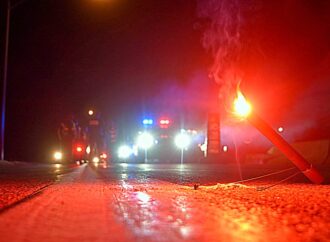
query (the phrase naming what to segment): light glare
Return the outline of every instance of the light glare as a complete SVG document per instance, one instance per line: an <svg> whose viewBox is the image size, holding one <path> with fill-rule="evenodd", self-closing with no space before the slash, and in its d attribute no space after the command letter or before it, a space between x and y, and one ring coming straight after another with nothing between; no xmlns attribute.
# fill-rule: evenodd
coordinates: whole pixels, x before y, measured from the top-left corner
<svg viewBox="0 0 330 242"><path fill-rule="evenodd" d="M169 120L165 119L161 119L163 120L160 120L160 124L163 125L168 125L169 124Z"/></svg>
<svg viewBox="0 0 330 242"><path fill-rule="evenodd" d="M56 161L58 161L62 159L63 155L61 152L57 151L56 151L53 156Z"/></svg>
<svg viewBox="0 0 330 242"><path fill-rule="evenodd" d="M102 153L100 156L100 158L105 159L107 158L107 154L106 153Z"/></svg>
<svg viewBox="0 0 330 242"><path fill-rule="evenodd" d="M126 145L122 145L124 146L120 146L118 150L118 157L123 159L127 159L132 153L132 149L128 146Z"/></svg>
<svg viewBox="0 0 330 242"><path fill-rule="evenodd" d="M145 203L149 202L151 198L150 197L147 193L143 192L137 192L136 194L137 198L140 202Z"/></svg>
<svg viewBox="0 0 330 242"><path fill-rule="evenodd" d="M240 116L245 117L249 115L252 109L250 104L248 103L243 95L240 91L237 91L237 97L234 102L234 109L237 115L238 114Z"/></svg>
<svg viewBox="0 0 330 242"><path fill-rule="evenodd" d="M95 163L98 163L100 161L99 158L100 157L95 157L91 160Z"/></svg>
<svg viewBox="0 0 330 242"><path fill-rule="evenodd" d="M137 143L140 148L147 149L151 148L151 147L154 143L154 139L152 135L148 133L144 133L140 134L138 138Z"/></svg>
<svg viewBox="0 0 330 242"><path fill-rule="evenodd" d="M151 119L144 119L143 122L144 125L152 125L153 124L153 120Z"/></svg>
<svg viewBox="0 0 330 242"><path fill-rule="evenodd" d="M190 137L187 134L183 133L178 134L175 138L175 143L178 148L183 149L187 149L189 145L191 140L190 141Z"/></svg>

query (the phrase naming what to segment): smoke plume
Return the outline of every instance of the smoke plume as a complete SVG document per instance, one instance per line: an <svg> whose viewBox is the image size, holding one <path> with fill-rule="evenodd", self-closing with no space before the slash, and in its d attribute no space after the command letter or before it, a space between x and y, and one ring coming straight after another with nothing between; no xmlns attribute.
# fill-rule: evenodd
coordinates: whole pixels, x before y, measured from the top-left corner
<svg viewBox="0 0 330 242"><path fill-rule="evenodd" d="M243 48L242 36L246 12L251 11L251 1L231 0L224 0L220 1L216 0L211 0L207 1L199 1L198 8L199 17L206 20L206 26L202 41L203 45L212 55L214 59L214 62L210 70L210 78L214 79L220 86L220 98L225 99L227 98L230 91L236 87L241 78L241 71L238 66Z"/></svg>
<svg viewBox="0 0 330 242"><path fill-rule="evenodd" d="M280 0L276 1L256 0L199 0L198 5L198 12L203 28L202 44L215 60L210 68L210 77L219 84L220 92L220 98L229 106L231 102L230 97L239 82L242 91L252 103L255 110L270 123L279 124L285 123L290 126L303 124L310 129L311 124L319 124L321 120L329 120L330 112L329 106L324 104L330 102L330 93L324 90L330 90L330 2L325 0L316 1L300 0ZM315 132L321 132L319 127L314 127ZM307 129L300 129L302 133Z"/></svg>

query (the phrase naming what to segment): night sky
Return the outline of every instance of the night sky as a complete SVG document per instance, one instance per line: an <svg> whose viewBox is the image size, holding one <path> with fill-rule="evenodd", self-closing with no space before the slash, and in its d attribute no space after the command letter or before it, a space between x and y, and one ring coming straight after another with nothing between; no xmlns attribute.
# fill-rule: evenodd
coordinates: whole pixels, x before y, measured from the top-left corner
<svg viewBox="0 0 330 242"><path fill-rule="evenodd" d="M12 10L10 43L6 139L6 155L8 159L31 160L32 156L39 159L50 151L56 137L56 129L60 121L72 113L79 117L91 107L101 112L104 117L110 118L119 123L124 121L129 124L140 123L144 112L151 112L159 106L157 95L166 96L165 89L183 90L196 75L207 77L207 57L200 41L200 33L194 29L194 24L197 20L195 1L159 1L147 0L139 1L55 0L29 0Z"/></svg>
<svg viewBox="0 0 330 242"><path fill-rule="evenodd" d="M56 129L60 121L72 113L81 118L88 108L94 108L117 123L133 126L139 123L144 114L160 115L181 112L185 113L185 121L193 120L196 125L205 124L207 112L213 108L219 87L209 73L214 65L214 55L205 46L205 33L214 19L200 14L205 2L226 3L231 1L199 1L198 7L194 0L27 0L12 10L9 59L6 136L6 159L15 160L44 161L56 142ZM330 1L235 1L236 5L243 8L240 30L239 49L232 50L235 61L226 56L228 63L233 63L226 73L234 71L240 75L242 89L265 119L275 124L283 123L312 134L313 138L330 137L329 118L330 66ZM229 7L227 14L232 14ZM224 87L223 81L218 82Z"/></svg>

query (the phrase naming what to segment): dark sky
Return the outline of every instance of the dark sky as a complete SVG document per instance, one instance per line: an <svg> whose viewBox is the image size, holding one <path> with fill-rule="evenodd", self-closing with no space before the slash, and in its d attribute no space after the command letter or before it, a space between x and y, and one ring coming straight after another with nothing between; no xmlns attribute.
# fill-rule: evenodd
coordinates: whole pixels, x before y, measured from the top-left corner
<svg viewBox="0 0 330 242"><path fill-rule="evenodd" d="M181 90L187 87L192 79L201 78L205 80L208 60L200 40L200 32L193 29L197 18L195 2L182 0L172 1L162 0L158 1L150 0L133 1L125 0L27 0L12 11L10 43L8 89L6 144L7 158L25 160L34 157L40 158L50 150L55 137L57 124L71 113L80 116L92 107L102 112L103 116L119 122L125 121L131 124L140 121L144 112L154 112L148 109L160 110L157 95L166 96L166 89L176 89ZM174 97L178 93L171 93Z"/></svg>
<svg viewBox="0 0 330 242"><path fill-rule="evenodd" d="M283 124L305 132L323 133L323 137L330 137L330 96L330 1L290 0L269 1L255 0L201 0L199 6L211 8L208 16L201 16L195 0L27 0L12 10L9 61L6 139L6 158L12 160L43 160L54 147L57 124L71 113L81 117L91 107L99 110L103 116L121 124L137 125L145 112L156 115L185 112L186 121L192 120L199 124L206 122L205 115L213 106L218 88L208 76L212 63L218 66L220 62L213 62L212 54L203 47L203 36L212 24L229 20L228 32L208 32L219 46L231 53L223 59L229 66L221 66L221 70L239 77L242 89L261 115L274 125ZM227 41L226 34L235 34L235 15L238 11L241 17L237 45L231 46ZM224 78L224 82L226 87L232 80ZM219 12L219 5L224 4L223 11Z"/></svg>

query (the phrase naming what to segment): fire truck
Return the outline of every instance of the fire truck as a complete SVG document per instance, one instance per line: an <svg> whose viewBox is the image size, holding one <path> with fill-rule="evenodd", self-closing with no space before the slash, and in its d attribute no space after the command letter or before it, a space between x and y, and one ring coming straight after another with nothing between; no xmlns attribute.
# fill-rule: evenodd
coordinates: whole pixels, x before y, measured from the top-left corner
<svg viewBox="0 0 330 242"><path fill-rule="evenodd" d="M108 161L109 157L109 151L106 140L107 138L106 128L101 122L98 116L96 116L93 111L89 111L88 114L89 116L86 123L83 128L77 122L72 119L62 122L59 127L57 132L59 141L59 150L55 151L53 155L53 160L57 162L76 162L77 164L81 164L89 161L98 163Z"/></svg>

